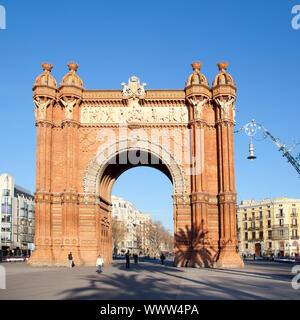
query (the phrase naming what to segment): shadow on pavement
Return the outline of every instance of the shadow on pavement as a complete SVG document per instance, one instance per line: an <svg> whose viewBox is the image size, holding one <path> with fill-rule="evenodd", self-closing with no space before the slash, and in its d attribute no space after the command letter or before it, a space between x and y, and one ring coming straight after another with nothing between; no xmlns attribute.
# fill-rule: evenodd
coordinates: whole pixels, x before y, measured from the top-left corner
<svg viewBox="0 0 300 320"><path fill-rule="evenodd" d="M162 265L153 261L149 263L130 264L130 269L126 269L123 261L114 262L113 268L117 271L111 274L105 274L105 270L101 275L88 275L80 280L87 281L88 285L66 290L60 293L63 299L74 299L105 300L109 299L116 300L147 300L151 299L160 300L188 299L192 300L209 299L268 299L267 294L273 290L272 283L261 283L261 277L270 279L273 275L268 275L260 273L220 269L204 269L214 272L227 274L229 273L250 276L249 281L235 279L234 281L229 277L220 278L206 276L201 279L189 278L186 273L184 268L176 268ZM201 269L196 270L194 269L194 273L198 271L201 277ZM263 290L258 293L257 288Z"/></svg>

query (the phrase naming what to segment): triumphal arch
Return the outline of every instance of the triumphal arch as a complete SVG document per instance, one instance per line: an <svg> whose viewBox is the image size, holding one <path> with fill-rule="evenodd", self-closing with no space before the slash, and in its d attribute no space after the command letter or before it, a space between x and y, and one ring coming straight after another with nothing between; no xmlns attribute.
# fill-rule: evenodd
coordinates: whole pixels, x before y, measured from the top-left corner
<svg viewBox="0 0 300 320"><path fill-rule="evenodd" d="M174 264L178 266L207 267L242 267L243 263L237 252L236 213L236 195L235 188L233 130L235 123L235 110L236 88L233 79L226 71L227 63L218 63L219 71L211 87L200 70L201 62L193 62L193 72L188 78L183 90L162 90L146 89L146 83L141 83L137 77L133 76L117 90L85 90L82 79L77 75L78 64L68 63L69 70L59 85L51 74L52 64L42 63L44 72L37 78L33 88L37 134L36 173L36 224L35 249L29 261L30 265L68 265L68 253L72 252L76 265L94 265L99 252L103 255L106 263L112 263L111 204L111 191L115 181L124 171L137 166L150 166L166 174L173 184L175 257Z"/></svg>

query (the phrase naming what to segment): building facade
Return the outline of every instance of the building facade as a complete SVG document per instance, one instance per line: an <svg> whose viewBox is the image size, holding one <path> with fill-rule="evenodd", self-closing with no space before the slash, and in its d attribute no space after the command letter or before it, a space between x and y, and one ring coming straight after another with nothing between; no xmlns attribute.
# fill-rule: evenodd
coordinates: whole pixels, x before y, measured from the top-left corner
<svg viewBox="0 0 300 320"><path fill-rule="evenodd" d="M300 246L299 235L300 229L299 225L300 209L300 199L282 198L276 199L266 199L256 202L253 200L243 200L237 207L238 234L239 244L239 249L241 254L249 254L253 255L254 253L258 256L263 255L286 256L296 256L300 254Z"/></svg>
<svg viewBox="0 0 300 320"><path fill-rule="evenodd" d="M35 207L34 198L29 191L16 185L12 176L8 174L1 174L0 179L1 213L0 229L1 235L1 240L0 247L2 255L10 255L12 254L17 255L30 253L33 248L35 229Z"/></svg>
<svg viewBox="0 0 300 320"><path fill-rule="evenodd" d="M118 221L125 226L122 235L114 249L114 253L120 254L124 253L128 250L133 253L141 253L145 254L147 251L147 246L146 229L149 224L151 220L149 214L144 214L135 208L132 203L123 199L123 198L112 196L112 218Z"/></svg>

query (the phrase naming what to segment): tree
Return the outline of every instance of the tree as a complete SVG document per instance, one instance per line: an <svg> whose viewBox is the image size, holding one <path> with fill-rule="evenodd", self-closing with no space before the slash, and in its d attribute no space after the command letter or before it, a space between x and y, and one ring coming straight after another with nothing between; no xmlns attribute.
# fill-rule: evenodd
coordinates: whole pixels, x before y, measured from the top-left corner
<svg viewBox="0 0 300 320"><path fill-rule="evenodd" d="M117 253L121 240L125 239L126 237L127 230L126 226L124 222L116 219L117 218L112 218L112 236L114 248L114 253Z"/></svg>

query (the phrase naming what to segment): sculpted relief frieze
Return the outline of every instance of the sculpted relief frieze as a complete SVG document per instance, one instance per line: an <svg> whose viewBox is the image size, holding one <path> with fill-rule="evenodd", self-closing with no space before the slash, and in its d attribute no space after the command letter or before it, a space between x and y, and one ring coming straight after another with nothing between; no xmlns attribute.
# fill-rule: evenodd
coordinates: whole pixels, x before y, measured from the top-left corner
<svg viewBox="0 0 300 320"><path fill-rule="evenodd" d="M92 107L86 106L81 108L81 123L88 124L115 123L183 123L188 123L188 111L186 106L176 107L142 107L137 104L133 104L129 107Z"/></svg>

